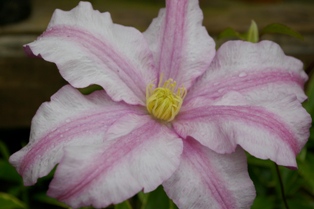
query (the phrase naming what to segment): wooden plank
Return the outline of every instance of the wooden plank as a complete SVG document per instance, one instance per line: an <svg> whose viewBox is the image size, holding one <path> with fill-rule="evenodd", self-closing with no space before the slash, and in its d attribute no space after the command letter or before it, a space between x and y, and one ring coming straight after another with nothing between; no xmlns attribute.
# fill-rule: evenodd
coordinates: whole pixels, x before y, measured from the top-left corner
<svg viewBox="0 0 314 209"><path fill-rule="evenodd" d="M221 0L203 0L201 3L202 10L204 11L204 24L210 33L217 33L227 27L232 27L238 30L242 31L246 30L252 18L261 26L265 26L267 24L276 22L288 25L298 31L304 33L310 33L314 32L314 1L295 0L293 1L283 1L283 3L273 4L250 4L239 1ZM159 9L164 6L163 1L151 0L134 1L126 0L92 0L94 8L102 12L109 11L113 18L114 22L126 25L130 25L138 28L144 31L150 23L152 18L156 17ZM33 11L30 18L20 23L4 27L0 27L0 34L24 33L40 33L45 30L54 10L58 8L64 10L70 10L78 4L79 0L49 0L45 1L39 0L33 0Z"/></svg>
<svg viewBox="0 0 314 209"><path fill-rule="evenodd" d="M1 71L0 78L0 96L1 100L0 105L0 128L25 127L29 126L31 119L42 102L48 101L55 92L66 83L59 74L59 73L55 65L40 59L21 57L15 57L13 58L0 58L0 67Z"/></svg>

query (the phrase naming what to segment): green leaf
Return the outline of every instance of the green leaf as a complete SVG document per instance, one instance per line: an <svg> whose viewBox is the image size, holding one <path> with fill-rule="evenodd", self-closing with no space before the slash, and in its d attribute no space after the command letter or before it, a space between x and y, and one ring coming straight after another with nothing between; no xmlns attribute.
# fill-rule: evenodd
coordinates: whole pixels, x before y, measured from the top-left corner
<svg viewBox="0 0 314 209"><path fill-rule="evenodd" d="M39 194L34 195L34 199L38 201L39 202L46 203L46 204L58 206L63 208L70 209L70 207L63 203L58 201L58 200L55 199L47 196L47 195L43 193L39 193Z"/></svg>
<svg viewBox="0 0 314 209"><path fill-rule="evenodd" d="M83 94L86 95L90 94L95 91L104 89L100 86L95 84L94 84L92 85L91 85L85 88L81 88L77 89Z"/></svg>
<svg viewBox="0 0 314 209"><path fill-rule="evenodd" d="M304 108L306 109L309 114L314 115L314 76L313 76L314 74L311 74L309 77L309 79L306 86L306 94L308 97L308 98L303 104ZM310 135L313 136L314 136L314 135Z"/></svg>
<svg viewBox="0 0 314 209"><path fill-rule="evenodd" d="M1 193L0 191L0 209L15 209L26 208L26 205L18 199L15 197L11 195L6 193Z"/></svg>
<svg viewBox="0 0 314 209"><path fill-rule="evenodd" d="M306 196L304 194L300 193L296 193L296 196L293 198L288 199L288 202L289 208L294 209L313 209L314 207L314 200L311 198L306 198Z"/></svg>
<svg viewBox="0 0 314 209"><path fill-rule="evenodd" d="M312 122L312 127L310 129L310 137L306 145L307 148L313 150L314 148L314 125ZM313 119L314 117L314 115L312 114L311 115Z"/></svg>
<svg viewBox="0 0 314 209"><path fill-rule="evenodd" d="M303 185L304 184L304 180L302 179L298 173L298 170L292 170L282 166L279 167L279 168L282 179L283 184L286 197L292 196L298 192Z"/></svg>
<svg viewBox="0 0 314 209"><path fill-rule="evenodd" d="M270 190L274 190L275 183L272 174L271 169L273 166L273 162L269 160L261 160L249 155L248 156L249 161L248 168L249 174L251 178L254 183L257 193L258 191L259 196L261 195L265 195L269 196L270 192Z"/></svg>
<svg viewBox="0 0 314 209"><path fill-rule="evenodd" d="M309 189L309 192L311 192L313 196L314 194L314 177L313 179L314 169L313 165L314 159L314 155L311 153L307 153L306 160L304 161L300 161L298 167L299 165L299 173L303 178L306 182L305 186Z"/></svg>
<svg viewBox="0 0 314 209"><path fill-rule="evenodd" d="M247 160L250 165L258 166L262 167L269 168L274 165L272 163L270 160L265 160L257 158L249 154L247 154Z"/></svg>
<svg viewBox="0 0 314 209"><path fill-rule="evenodd" d="M0 140L0 152L4 159L7 160L8 160L10 155L8 150L5 144L5 143Z"/></svg>
<svg viewBox="0 0 314 209"><path fill-rule="evenodd" d="M302 40L304 39L302 35L296 31L285 25L277 23L273 23L266 26L261 30L261 36L265 34L268 34L275 33L288 35L299 39Z"/></svg>
<svg viewBox="0 0 314 209"><path fill-rule="evenodd" d="M218 39L222 39L227 38L227 39L234 38L243 39L243 38L240 33L236 32L234 29L230 28L227 28L221 32L218 36Z"/></svg>
<svg viewBox="0 0 314 209"><path fill-rule="evenodd" d="M147 201L148 202L144 205L143 205L142 209L154 209L158 208L162 209L166 209L170 208L170 201L168 197L161 186L160 185L157 189L150 193L149 194Z"/></svg>
<svg viewBox="0 0 314 209"><path fill-rule="evenodd" d="M130 201L125 201L119 204L115 205L114 209L132 209L132 207L129 202Z"/></svg>
<svg viewBox="0 0 314 209"><path fill-rule="evenodd" d="M0 160L0 179L3 180L17 183L22 184L22 179L20 175L19 175L15 169L8 161L4 160Z"/></svg>
<svg viewBox="0 0 314 209"><path fill-rule="evenodd" d="M178 209L178 208L170 199L170 205L169 209Z"/></svg>
<svg viewBox="0 0 314 209"><path fill-rule="evenodd" d="M276 208L273 206L275 206L274 202L275 198L273 197L268 196L264 196L258 195L255 199L253 204L251 208L252 209L271 209Z"/></svg>
<svg viewBox="0 0 314 209"><path fill-rule="evenodd" d="M148 199L149 193L139 192L137 195L139 199L140 200L142 205L146 205Z"/></svg>
<svg viewBox="0 0 314 209"><path fill-rule="evenodd" d="M259 40L259 34L257 25L254 20L252 20L247 35L247 41L254 43L257 43Z"/></svg>
<svg viewBox="0 0 314 209"><path fill-rule="evenodd" d="M298 162L301 161L305 161L306 157L307 151L306 147L304 147L297 156L297 160Z"/></svg>

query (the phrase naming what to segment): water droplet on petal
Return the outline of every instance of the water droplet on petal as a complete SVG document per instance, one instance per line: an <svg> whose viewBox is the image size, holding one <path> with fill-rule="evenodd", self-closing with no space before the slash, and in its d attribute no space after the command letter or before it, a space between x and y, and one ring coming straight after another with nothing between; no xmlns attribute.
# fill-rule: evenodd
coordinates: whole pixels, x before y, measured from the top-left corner
<svg viewBox="0 0 314 209"><path fill-rule="evenodd" d="M220 85L220 82L216 82L212 85L217 86L219 83Z"/></svg>
<svg viewBox="0 0 314 209"><path fill-rule="evenodd" d="M248 75L244 72L243 72L239 74L239 77L244 77Z"/></svg>

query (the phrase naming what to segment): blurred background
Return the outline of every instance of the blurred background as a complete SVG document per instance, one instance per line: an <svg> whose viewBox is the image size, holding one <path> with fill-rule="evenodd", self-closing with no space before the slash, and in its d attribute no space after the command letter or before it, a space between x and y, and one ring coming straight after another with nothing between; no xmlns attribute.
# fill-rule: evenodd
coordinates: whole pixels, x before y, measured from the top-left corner
<svg viewBox="0 0 314 209"><path fill-rule="evenodd" d="M30 122L40 104L47 100L66 83L59 74L55 65L39 59L26 58L22 46L36 39L46 28L53 12L57 8L64 10L70 10L78 4L79 0L0 0L0 209L21 208L68 208L44 195L51 177L44 178L36 186L28 188L22 186L21 179L12 167L7 162L8 156L19 149L28 142ZM204 19L203 23L210 35L216 39L218 46L228 40L224 39L217 40L218 34L228 27L244 33L254 19L260 29L271 23L281 23L302 34L303 40L284 35L271 34L263 36L262 39L272 40L281 45L287 55L296 57L303 61L305 70L311 77L305 89L310 98L304 105L311 114L314 112L314 96L313 92L314 84L312 73L314 66L314 0L200 0L201 7L204 13ZM286 168L280 167L281 179L283 183L284 191L290 208L314 208L314 152L313 133L311 139L298 158L299 170L293 171ZM164 7L164 0L90 0L94 8L102 12L109 11L115 23L132 26L142 31L146 29L153 18L157 16L159 8ZM249 171L256 187L258 196L252 208L261 209L285 208L282 199L282 193L276 168L272 162L258 160L249 156ZM150 209L144 203L148 197L141 194L125 208L129 207ZM162 209L167 207L159 205L164 203L159 199L152 208L157 209ZM163 191L159 189L155 195L164 197Z"/></svg>

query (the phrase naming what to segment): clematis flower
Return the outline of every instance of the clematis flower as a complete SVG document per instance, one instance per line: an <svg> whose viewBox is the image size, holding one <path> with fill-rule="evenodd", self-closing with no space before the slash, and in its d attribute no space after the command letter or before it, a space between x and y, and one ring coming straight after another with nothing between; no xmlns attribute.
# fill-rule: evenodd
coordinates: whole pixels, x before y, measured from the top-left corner
<svg viewBox="0 0 314 209"><path fill-rule="evenodd" d="M144 34L133 28L114 24L109 13L101 13L92 9L91 3L83 2L69 12L56 10L46 31L35 41L25 46L27 51L57 65L61 74L69 83L51 97L51 101L42 104L33 119L29 144L11 156L10 161L23 177L25 185L32 185L41 177L46 175L58 164L55 174L48 191L49 195L75 208L90 205L102 207L121 202L141 191L149 192L162 185L168 195L180 209L237 208L249 208L255 197L255 190L247 171L245 150L257 158L270 159L282 166L297 167L295 158L308 139L311 117L300 105L306 98L302 88L307 77L299 60L285 55L278 45L267 40L256 44L240 41L231 41L223 44L216 53L214 42L202 25L203 16L197 0L166 0L166 8L161 10ZM93 84L100 85L103 89L84 96L75 88L83 88Z"/></svg>

